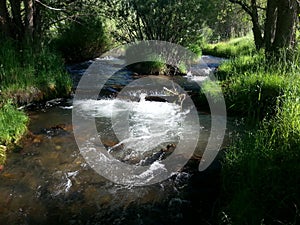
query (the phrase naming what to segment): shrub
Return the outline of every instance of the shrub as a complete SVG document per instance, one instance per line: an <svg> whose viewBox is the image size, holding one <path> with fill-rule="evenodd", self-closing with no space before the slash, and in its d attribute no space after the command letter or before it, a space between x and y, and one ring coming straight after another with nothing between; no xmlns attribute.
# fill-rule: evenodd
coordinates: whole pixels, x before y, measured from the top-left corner
<svg viewBox="0 0 300 225"><path fill-rule="evenodd" d="M97 57L107 50L109 44L108 39L106 36L104 27L100 18L93 18L93 21L89 18L84 17L68 23L59 29L59 33L57 37L54 41L54 46L60 51L67 62L79 62Z"/></svg>

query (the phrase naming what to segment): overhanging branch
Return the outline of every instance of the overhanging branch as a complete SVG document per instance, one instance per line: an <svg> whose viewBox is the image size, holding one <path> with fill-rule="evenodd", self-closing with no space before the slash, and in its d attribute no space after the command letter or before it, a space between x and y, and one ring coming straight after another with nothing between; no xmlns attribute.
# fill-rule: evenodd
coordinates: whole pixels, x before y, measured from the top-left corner
<svg viewBox="0 0 300 225"><path fill-rule="evenodd" d="M48 9L55 11L65 11L65 9L55 8L47 5L43 3L39 0L35 0L36 2Z"/></svg>

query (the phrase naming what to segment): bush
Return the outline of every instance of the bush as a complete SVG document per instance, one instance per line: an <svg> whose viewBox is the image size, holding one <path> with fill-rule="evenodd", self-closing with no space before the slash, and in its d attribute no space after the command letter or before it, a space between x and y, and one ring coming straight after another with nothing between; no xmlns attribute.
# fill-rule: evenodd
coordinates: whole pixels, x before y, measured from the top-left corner
<svg viewBox="0 0 300 225"><path fill-rule="evenodd" d="M67 62L80 62L100 56L104 52L108 49L109 44L108 39L105 34L105 30L103 26L102 22L100 18L93 18L92 20L89 18L80 18L65 25L59 29L59 33L57 37L54 41L54 46L60 51Z"/></svg>

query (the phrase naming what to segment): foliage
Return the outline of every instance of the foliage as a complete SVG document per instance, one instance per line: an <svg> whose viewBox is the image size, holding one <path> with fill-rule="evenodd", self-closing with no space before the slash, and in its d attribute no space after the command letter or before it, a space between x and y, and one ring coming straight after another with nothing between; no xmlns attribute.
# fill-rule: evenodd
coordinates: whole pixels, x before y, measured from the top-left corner
<svg viewBox="0 0 300 225"><path fill-rule="evenodd" d="M218 41L226 40L237 37L242 37L246 35L251 32L251 21L249 15L238 6L236 4L232 4L227 0L217 0L213 1L210 1L210 4L214 4L214 10L210 10L206 12L208 18L207 23L208 26L213 29L213 34L211 38L212 41Z"/></svg>
<svg viewBox="0 0 300 225"><path fill-rule="evenodd" d="M295 0L279 0L275 1L271 0L229 0L229 1L238 5L250 16L252 22L254 39L257 50L265 48L265 53L267 57L281 57L280 51L284 49L288 51L292 54L294 53L294 48L296 45L296 33L299 21L299 9L300 3Z"/></svg>
<svg viewBox="0 0 300 225"><path fill-rule="evenodd" d="M128 1L122 0L115 0L113 1L108 1L107 7L108 7L107 17L114 19L116 26L115 34L121 41L130 42L138 40L163 40L178 44L185 45L194 41L201 34L201 30L204 20L203 11L205 7L209 5L203 2L194 0L147 0L132 0Z"/></svg>
<svg viewBox="0 0 300 225"><path fill-rule="evenodd" d="M0 112L0 146L3 145L8 145L12 143L17 143L25 132L27 131L27 126L28 118L24 113L24 112L18 110L12 105L11 101L7 101L9 102L3 102L1 103ZM0 165L1 163L1 156L4 157L6 156L4 154L0 156ZM2 150L4 149L3 147Z"/></svg>
<svg viewBox="0 0 300 225"><path fill-rule="evenodd" d="M59 30L60 31L54 43L55 47L60 51L67 62L80 62L85 60L94 58L100 55L107 50L109 45L101 19L96 17L92 20L88 17L81 17L74 20L63 25Z"/></svg>

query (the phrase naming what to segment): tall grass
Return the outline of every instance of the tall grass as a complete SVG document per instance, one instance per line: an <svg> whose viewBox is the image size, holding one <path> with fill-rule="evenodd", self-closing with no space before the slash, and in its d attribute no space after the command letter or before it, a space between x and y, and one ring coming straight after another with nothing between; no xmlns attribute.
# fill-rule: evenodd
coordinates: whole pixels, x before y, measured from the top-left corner
<svg viewBox="0 0 300 225"><path fill-rule="evenodd" d="M252 53L248 55L243 55L229 59L219 66L216 76L219 79L223 89L223 92L229 114L243 116L255 122L262 119L267 116L273 116L276 110L276 102L278 97L282 95L285 88L290 85L295 74L299 73L300 68L296 60L291 62L285 61L268 62L265 58L264 52L259 52L257 53ZM299 56L296 53L295 58Z"/></svg>
<svg viewBox="0 0 300 225"><path fill-rule="evenodd" d="M264 121L259 130L249 133L237 139L234 143L227 151L223 166L223 171L224 197L228 203L224 209L224 212L230 220L227 220L228 224L297 224L300 220L300 215L299 211L300 203L300 163L300 102L299 97L300 91L299 78L296 83L284 90L284 94L278 101L276 115L268 121Z"/></svg>
<svg viewBox="0 0 300 225"><path fill-rule="evenodd" d="M268 61L264 58L264 54L261 52L247 55L240 55L229 60L219 67L218 76L221 81L228 110L232 113L245 116L248 120L255 121L256 126L243 134L238 135L232 140L232 144L226 151L223 161L222 178L223 176L222 209L220 213L220 224L298 224L300 220L300 175L300 69L297 59L300 53L296 54L294 60L288 61Z"/></svg>
<svg viewBox="0 0 300 225"><path fill-rule="evenodd" d="M26 124L27 126L28 118L24 113L24 112L17 110L15 106L10 102L12 101L8 101L1 106L0 111L0 145L9 145L10 143L14 143L18 142L24 133L27 129Z"/></svg>
<svg viewBox="0 0 300 225"><path fill-rule="evenodd" d="M63 67L64 63L60 57L45 47L40 48L37 50L32 47L24 46L20 47L17 44L10 40L3 40L0 49L0 77L2 98L6 99L10 98L14 99L15 102L23 104L35 100L41 100L51 98L60 95L65 95L69 93L71 89L71 81L68 74L65 72Z"/></svg>
<svg viewBox="0 0 300 225"><path fill-rule="evenodd" d="M27 116L24 112L17 110L15 106L13 105L11 101L7 101L7 102L1 104L0 111L0 165L4 164L6 159L6 151L7 147L6 146L10 147L10 145L15 144L20 140L22 136L27 130L28 117Z"/></svg>

